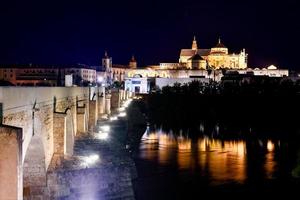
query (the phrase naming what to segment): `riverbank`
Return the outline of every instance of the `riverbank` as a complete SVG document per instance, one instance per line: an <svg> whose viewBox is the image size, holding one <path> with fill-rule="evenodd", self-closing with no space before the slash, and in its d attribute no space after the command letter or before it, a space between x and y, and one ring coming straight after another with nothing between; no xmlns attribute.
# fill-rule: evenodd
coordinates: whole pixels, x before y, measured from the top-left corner
<svg viewBox="0 0 300 200"><path fill-rule="evenodd" d="M127 111L128 117L128 144L129 144L132 151L135 151L138 146L139 143L141 138L145 132L147 127L148 120L148 111L147 109L145 100L136 100L134 101L133 101L131 106L129 107Z"/></svg>
<svg viewBox="0 0 300 200"><path fill-rule="evenodd" d="M281 96L263 95L248 96L242 95L210 95L184 94L152 94L147 97L147 102L149 113L150 122L159 126L162 125L167 129L184 129L205 127L208 130L213 130L217 125L219 130L223 129L226 132L232 132L236 131L240 133L241 131L255 134L260 133L260 137L272 132L274 137L282 137L291 138L300 136L300 130L298 126L298 118L294 115L300 112L298 104L300 100L300 96L297 95L285 97Z"/></svg>

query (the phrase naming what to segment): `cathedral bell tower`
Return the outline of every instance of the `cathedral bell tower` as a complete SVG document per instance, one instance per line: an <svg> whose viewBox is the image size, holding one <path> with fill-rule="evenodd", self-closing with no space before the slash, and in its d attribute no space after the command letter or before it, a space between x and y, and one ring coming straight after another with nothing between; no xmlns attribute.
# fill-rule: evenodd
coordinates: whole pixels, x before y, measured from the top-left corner
<svg viewBox="0 0 300 200"><path fill-rule="evenodd" d="M110 71L110 70L112 66L112 58L108 56L108 54L106 50L104 56L102 59L102 66L105 70L106 71Z"/></svg>
<svg viewBox="0 0 300 200"><path fill-rule="evenodd" d="M197 50L198 48L197 43L195 35L193 41L192 46L192 50Z"/></svg>
<svg viewBox="0 0 300 200"><path fill-rule="evenodd" d="M133 69L137 68L137 62L134 56L135 55L133 55L129 63L129 68Z"/></svg>
<svg viewBox="0 0 300 200"><path fill-rule="evenodd" d="M112 81L112 58L108 56L108 54L106 50L104 56L102 59L102 69L104 70L105 74L105 78L107 83L111 83Z"/></svg>

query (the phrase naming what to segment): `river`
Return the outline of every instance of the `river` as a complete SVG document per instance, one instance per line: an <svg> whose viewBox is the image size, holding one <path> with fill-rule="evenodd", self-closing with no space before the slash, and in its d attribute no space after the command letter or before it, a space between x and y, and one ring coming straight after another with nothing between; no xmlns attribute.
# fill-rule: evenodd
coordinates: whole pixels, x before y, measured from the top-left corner
<svg viewBox="0 0 300 200"><path fill-rule="evenodd" d="M135 187L135 195L137 199L200 199L205 196L216 197L229 197L232 199L239 199L242 197L254 197L261 195L260 197L278 197L278 195L287 197L297 192L297 188L299 188L299 181L292 177L292 172L296 165L298 152L297 145L292 144L293 142L286 140L267 138L243 139L239 138L225 139L220 137L202 134L197 134L180 131L176 133L170 130L166 131L153 126L148 127L141 139L137 150L134 157L138 173L138 177L134 183Z"/></svg>

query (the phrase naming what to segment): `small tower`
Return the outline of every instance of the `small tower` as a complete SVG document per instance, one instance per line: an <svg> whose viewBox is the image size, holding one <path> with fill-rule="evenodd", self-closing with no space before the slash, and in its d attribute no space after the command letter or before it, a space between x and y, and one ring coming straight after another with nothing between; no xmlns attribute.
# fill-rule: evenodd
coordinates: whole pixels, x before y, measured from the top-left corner
<svg viewBox="0 0 300 200"><path fill-rule="evenodd" d="M132 57L129 63L129 68L133 69L137 68L137 60L136 62L135 58L133 54Z"/></svg>
<svg viewBox="0 0 300 200"><path fill-rule="evenodd" d="M102 69L105 73L104 77L105 81L107 84L111 84L113 79L112 64L112 58L108 56L108 54L106 50L104 56L102 59Z"/></svg>
<svg viewBox="0 0 300 200"><path fill-rule="evenodd" d="M108 56L108 54L106 50L104 56L102 59L102 66L105 70L106 71L110 71L110 70L112 66L112 58Z"/></svg>
<svg viewBox="0 0 300 200"><path fill-rule="evenodd" d="M192 50L197 50L198 48L197 43L195 35L193 41L192 46Z"/></svg>

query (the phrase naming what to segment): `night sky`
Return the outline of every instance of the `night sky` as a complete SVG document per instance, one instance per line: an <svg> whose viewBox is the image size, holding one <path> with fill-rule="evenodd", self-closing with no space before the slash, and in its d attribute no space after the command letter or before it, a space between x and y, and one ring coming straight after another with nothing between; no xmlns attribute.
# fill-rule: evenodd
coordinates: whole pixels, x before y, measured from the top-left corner
<svg viewBox="0 0 300 200"><path fill-rule="evenodd" d="M149 1L141 0L122 1L106 0L90 1L86 0L78 2L74 1L46 1L24 0L20 1L9 0L0 3L0 64L26 63L45 64L69 64L82 63L90 65L99 65L105 50L113 57L113 63L120 64L127 64L133 53L136 57L140 66L155 64L162 62L178 62L180 48L191 48L192 39L195 34L200 48L209 48L215 45L219 36L230 51L238 52L244 47L249 54L249 67L259 67L274 64L281 68L300 69L298 63L300 42L299 26L300 14L296 0L287 0L279 2L271 1L234 1L207 0L203 1L197 0L153 0Z"/></svg>

